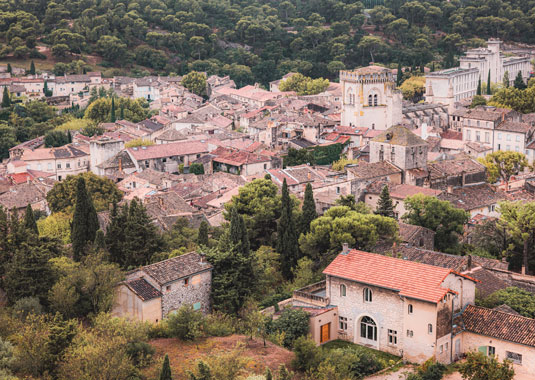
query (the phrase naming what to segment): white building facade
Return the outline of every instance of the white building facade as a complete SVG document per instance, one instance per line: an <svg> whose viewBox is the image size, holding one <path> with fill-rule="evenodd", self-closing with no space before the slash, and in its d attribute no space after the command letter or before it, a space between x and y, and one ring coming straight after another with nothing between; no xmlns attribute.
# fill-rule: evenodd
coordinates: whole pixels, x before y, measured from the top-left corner
<svg viewBox="0 0 535 380"><path fill-rule="evenodd" d="M430 73L426 75L426 85L425 101L428 103L439 104L443 104L447 105L450 112L454 110L455 103L467 98L470 98L476 95L480 73L477 68L453 68Z"/></svg>
<svg viewBox="0 0 535 380"><path fill-rule="evenodd" d="M383 67L375 66L371 66L351 71L340 71L340 83L342 87L342 109L341 124L345 126L354 126L380 130L385 130L394 125L400 124L402 120L402 96L400 91L396 90L395 82L391 70Z"/></svg>

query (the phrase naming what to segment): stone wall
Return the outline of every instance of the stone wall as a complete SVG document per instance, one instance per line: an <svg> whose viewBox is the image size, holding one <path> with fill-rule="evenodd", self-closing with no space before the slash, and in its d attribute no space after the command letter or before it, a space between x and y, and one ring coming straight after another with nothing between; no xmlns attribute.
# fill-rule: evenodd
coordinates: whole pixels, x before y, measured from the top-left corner
<svg viewBox="0 0 535 380"><path fill-rule="evenodd" d="M205 271L190 277L188 285L184 285L184 278L169 284L162 285L162 314L164 318L169 313L177 310L182 306L188 304L194 305L196 303L200 302L201 305L200 310L206 315L210 310L211 275L211 271ZM171 290L167 291L167 286L171 286ZM199 275L198 279L193 278Z"/></svg>

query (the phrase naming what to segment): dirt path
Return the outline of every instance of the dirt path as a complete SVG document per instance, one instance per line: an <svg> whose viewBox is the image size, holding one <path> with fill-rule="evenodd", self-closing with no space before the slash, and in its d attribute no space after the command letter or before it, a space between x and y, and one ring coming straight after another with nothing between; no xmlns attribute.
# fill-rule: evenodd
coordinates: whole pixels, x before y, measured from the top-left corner
<svg viewBox="0 0 535 380"><path fill-rule="evenodd" d="M404 366L398 370L393 372L386 373L377 375L373 375L369 377L366 377L365 380L400 380L405 379L405 373L409 372L413 372L412 367L413 366Z"/></svg>

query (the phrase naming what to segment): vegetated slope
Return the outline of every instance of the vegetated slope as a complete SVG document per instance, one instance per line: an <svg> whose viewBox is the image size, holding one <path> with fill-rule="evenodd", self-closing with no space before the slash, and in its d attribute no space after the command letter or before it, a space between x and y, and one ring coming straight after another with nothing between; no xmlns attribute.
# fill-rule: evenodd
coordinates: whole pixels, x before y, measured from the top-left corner
<svg viewBox="0 0 535 380"><path fill-rule="evenodd" d="M433 61L439 66L453 66L456 55L468 46L479 46L487 37L499 37L506 40L535 43L535 0L462 0L443 1L365 0L366 6L376 6L366 11L362 2L349 0L267 0L263 1L243 0L26 0L11 1L2 0L0 4L0 31L3 37L0 56L30 57L37 58L41 55L34 49L37 44L47 44L56 58L68 61L82 54L102 55L104 67L121 67L144 66L158 72L183 74L190 70L205 71L210 74L231 75L239 86L257 81L265 84L290 71L299 71L308 76L336 78L338 70L368 64L372 59L377 62L410 65L428 64Z"/></svg>

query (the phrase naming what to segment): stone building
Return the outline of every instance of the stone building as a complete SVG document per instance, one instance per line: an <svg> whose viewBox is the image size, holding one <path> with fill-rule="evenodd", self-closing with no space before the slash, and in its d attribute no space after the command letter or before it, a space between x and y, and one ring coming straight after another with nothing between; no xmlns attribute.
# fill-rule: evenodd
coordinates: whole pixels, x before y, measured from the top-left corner
<svg viewBox="0 0 535 380"><path fill-rule="evenodd" d="M510 85L513 85L515 77L520 72L524 81L526 84L532 69L531 61L529 57L520 57L516 56L510 57L505 57L500 50L502 42L498 39L488 39L486 48L477 48L468 50L463 57L460 57L460 68L467 69L476 68L479 72L482 82L486 82L490 72L490 77L491 83L501 83L506 72L508 72Z"/></svg>
<svg viewBox="0 0 535 380"><path fill-rule="evenodd" d="M426 78L425 89L426 89L425 98L426 102L430 103L447 105L449 111L455 110L455 103L465 99L470 98L476 95L478 83L481 74L477 68L471 68L467 69L461 68L453 68L426 74Z"/></svg>
<svg viewBox="0 0 535 380"><path fill-rule="evenodd" d="M120 140L112 139L108 137L102 137L102 138L95 140L90 141L90 171L98 175L105 175L102 171L98 166L116 155L124 149L124 141Z"/></svg>
<svg viewBox="0 0 535 380"><path fill-rule="evenodd" d="M370 129L385 130L394 125L401 123L402 119L402 96L400 91L396 90L395 82L391 70L378 66L370 66L351 71L340 71L340 83L342 87L342 108L341 125L348 126L364 127Z"/></svg>
<svg viewBox="0 0 535 380"><path fill-rule="evenodd" d="M119 283L116 289L116 299L111 315L142 321L156 322L160 321L170 313L176 311L182 306L187 304L192 305L194 310L199 310L207 314L210 309L211 277L212 266L204 260L204 256L195 252L186 254L143 267L127 274L125 281Z"/></svg>

